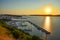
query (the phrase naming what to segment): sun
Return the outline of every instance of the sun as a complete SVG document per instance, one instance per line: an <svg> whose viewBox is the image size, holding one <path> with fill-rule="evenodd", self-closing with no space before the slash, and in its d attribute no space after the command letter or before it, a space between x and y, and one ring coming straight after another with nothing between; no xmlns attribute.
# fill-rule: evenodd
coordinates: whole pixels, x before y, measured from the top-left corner
<svg viewBox="0 0 60 40"><path fill-rule="evenodd" d="M55 7L52 5L44 5L40 10L40 11L42 14L43 15L54 15L56 11L55 12Z"/></svg>
<svg viewBox="0 0 60 40"><path fill-rule="evenodd" d="M46 14L51 14L51 8L48 7L46 8L45 9Z"/></svg>

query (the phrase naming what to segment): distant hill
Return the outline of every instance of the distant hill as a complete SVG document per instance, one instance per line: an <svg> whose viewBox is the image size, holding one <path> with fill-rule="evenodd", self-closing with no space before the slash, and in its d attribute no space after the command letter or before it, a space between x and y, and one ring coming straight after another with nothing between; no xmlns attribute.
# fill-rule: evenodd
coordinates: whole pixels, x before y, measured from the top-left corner
<svg viewBox="0 0 60 40"><path fill-rule="evenodd" d="M2 20L0 20L0 40L43 40L36 36L33 36L27 33L20 29L17 29L16 27L8 25Z"/></svg>

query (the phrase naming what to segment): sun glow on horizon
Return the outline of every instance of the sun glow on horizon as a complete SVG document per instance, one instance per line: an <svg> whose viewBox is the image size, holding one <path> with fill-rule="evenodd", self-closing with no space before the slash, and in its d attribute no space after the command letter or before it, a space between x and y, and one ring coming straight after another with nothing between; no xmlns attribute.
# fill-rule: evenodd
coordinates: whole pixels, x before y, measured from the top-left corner
<svg viewBox="0 0 60 40"><path fill-rule="evenodd" d="M48 15L49 14L51 13L51 8L46 8L45 11Z"/></svg>
<svg viewBox="0 0 60 40"><path fill-rule="evenodd" d="M42 11L43 15L52 15L56 13L56 11L54 10L56 10L54 6L52 5L46 5L42 7Z"/></svg>

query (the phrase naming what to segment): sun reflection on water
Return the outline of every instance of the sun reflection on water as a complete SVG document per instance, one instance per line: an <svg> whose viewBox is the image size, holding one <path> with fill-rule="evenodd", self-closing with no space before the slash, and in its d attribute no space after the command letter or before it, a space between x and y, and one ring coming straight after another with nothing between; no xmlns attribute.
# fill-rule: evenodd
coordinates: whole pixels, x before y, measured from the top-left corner
<svg viewBox="0 0 60 40"><path fill-rule="evenodd" d="M45 18L44 16L43 28L49 32L51 32L51 28L52 24L51 21L51 17L47 16Z"/></svg>

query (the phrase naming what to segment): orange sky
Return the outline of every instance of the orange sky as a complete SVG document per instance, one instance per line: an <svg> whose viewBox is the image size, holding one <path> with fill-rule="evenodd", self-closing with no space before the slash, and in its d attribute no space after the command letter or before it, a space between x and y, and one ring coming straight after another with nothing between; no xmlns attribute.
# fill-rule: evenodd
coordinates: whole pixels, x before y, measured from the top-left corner
<svg viewBox="0 0 60 40"><path fill-rule="evenodd" d="M2 0L4 1L1 0L0 3L1 1L1 5L0 9L1 7L0 14L11 14L24 15L22 14L26 15L30 15L34 14L41 15L41 14L45 15L47 13L43 12L46 11L44 9L48 7L49 7L53 10L51 10L52 12L50 13L56 15L56 14L60 15L60 4L59 0L29 0L31 1L27 0L22 0L24 1L20 0L14 0L16 1L12 0Z"/></svg>

